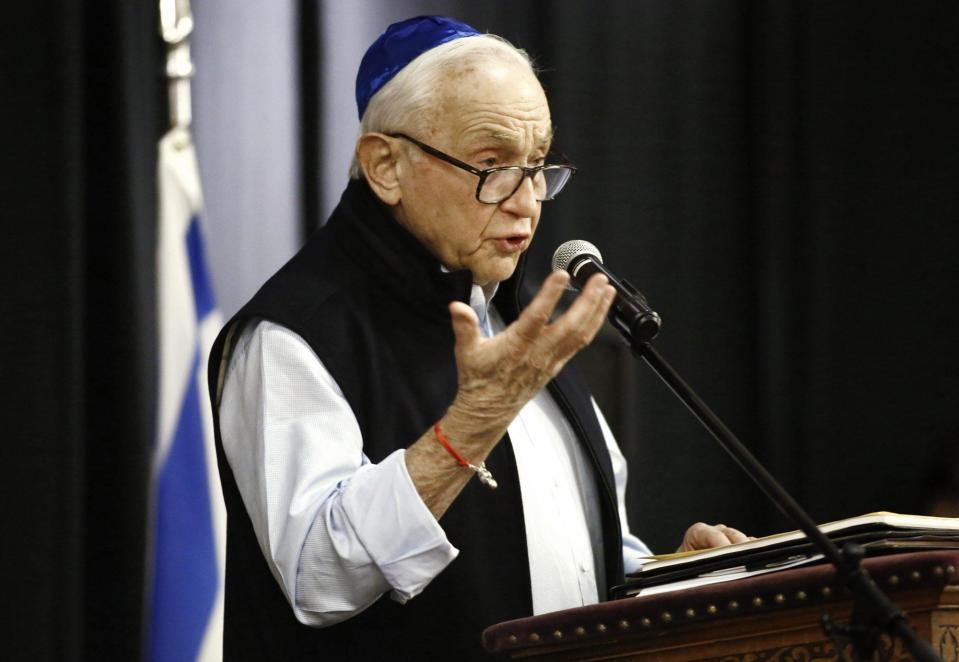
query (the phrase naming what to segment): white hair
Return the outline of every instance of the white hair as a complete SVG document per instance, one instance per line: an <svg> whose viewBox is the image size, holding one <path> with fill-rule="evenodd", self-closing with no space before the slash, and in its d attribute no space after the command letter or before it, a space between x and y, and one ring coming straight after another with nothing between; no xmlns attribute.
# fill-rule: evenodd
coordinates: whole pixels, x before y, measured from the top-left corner
<svg viewBox="0 0 959 662"><path fill-rule="evenodd" d="M372 132L389 133L422 131L433 115L429 110L435 106L441 80L448 72L467 67L479 61L494 59L525 65L535 77L536 71L530 56L525 51L514 46L507 40L496 35L487 34L460 38L440 45L421 54L400 71L371 98L361 120L359 136ZM349 172L351 178L358 179L364 176L355 152Z"/></svg>

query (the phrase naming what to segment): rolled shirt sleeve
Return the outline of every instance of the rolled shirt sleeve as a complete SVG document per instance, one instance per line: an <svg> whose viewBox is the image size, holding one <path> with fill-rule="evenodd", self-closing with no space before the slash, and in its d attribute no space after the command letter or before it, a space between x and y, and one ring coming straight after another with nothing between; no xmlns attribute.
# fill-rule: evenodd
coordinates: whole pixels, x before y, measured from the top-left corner
<svg viewBox="0 0 959 662"><path fill-rule="evenodd" d="M306 342L291 330L267 321L257 321L244 328L229 361L220 407L220 425L224 450L268 565L301 623L316 626L328 626L359 613L386 592L401 603L419 594L459 553L417 493L406 468L404 448L375 464L365 455L359 426L338 385Z"/></svg>

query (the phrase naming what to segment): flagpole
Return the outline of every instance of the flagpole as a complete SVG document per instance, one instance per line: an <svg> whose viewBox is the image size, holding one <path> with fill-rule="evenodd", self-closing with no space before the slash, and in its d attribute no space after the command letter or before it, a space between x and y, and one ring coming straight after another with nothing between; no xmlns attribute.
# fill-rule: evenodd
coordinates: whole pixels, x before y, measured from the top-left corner
<svg viewBox="0 0 959 662"><path fill-rule="evenodd" d="M160 0L160 11L161 33L167 46L166 75L168 82L169 120L171 127L187 129L191 126L192 120L191 82L194 72L190 51L190 38L194 26L189 0Z"/></svg>

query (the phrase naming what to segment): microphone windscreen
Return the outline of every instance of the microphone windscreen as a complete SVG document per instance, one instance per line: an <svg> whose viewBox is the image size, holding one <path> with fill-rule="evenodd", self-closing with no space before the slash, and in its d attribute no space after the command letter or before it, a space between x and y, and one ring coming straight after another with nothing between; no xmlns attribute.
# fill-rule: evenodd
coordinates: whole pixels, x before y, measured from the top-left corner
<svg viewBox="0 0 959 662"><path fill-rule="evenodd" d="M601 264L603 263L602 257L598 249L590 242L583 240L570 240L560 245L555 251L552 260L552 268L554 271L559 270L568 271L569 267L575 258L585 255L592 257Z"/></svg>

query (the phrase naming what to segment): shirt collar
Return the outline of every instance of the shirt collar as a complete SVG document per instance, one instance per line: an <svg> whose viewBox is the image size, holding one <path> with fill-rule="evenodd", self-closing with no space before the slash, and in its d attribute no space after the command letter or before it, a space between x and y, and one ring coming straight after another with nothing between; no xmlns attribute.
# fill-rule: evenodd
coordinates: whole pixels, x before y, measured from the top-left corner
<svg viewBox="0 0 959 662"><path fill-rule="evenodd" d="M492 337L492 329L489 317L489 309L490 303L498 288L499 282L494 282L485 286L481 286L474 283L471 289L469 306L470 305L476 313L480 323L480 327L485 337Z"/></svg>

